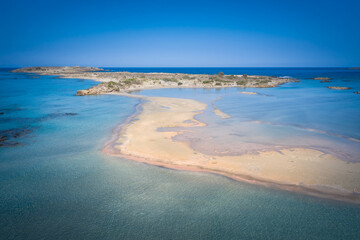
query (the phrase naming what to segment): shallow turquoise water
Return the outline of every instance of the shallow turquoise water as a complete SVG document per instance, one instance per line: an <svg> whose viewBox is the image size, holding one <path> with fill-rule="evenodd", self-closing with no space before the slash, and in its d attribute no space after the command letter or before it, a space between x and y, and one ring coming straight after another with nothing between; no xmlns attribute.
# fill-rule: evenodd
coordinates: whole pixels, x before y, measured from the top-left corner
<svg viewBox="0 0 360 240"><path fill-rule="evenodd" d="M234 181L224 177L211 174L170 170L127 160L103 155L100 150L111 134L112 129L134 112L137 99L114 96L96 96L74 97L76 90L90 87L95 82L72 79L60 79L44 76L37 78L22 74L11 74L3 70L0 74L0 83L4 86L0 90L0 110L5 113L0 116L0 130L11 129L29 129L29 133L13 140L21 145L0 148L0 239L198 239L360 239L360 206L305 196L299 194L270 189ZM253 90L276 97L248 96L237 94L238 89L214 90L154 90L142 92L149 95L195 98L209 103L220 96L224 98L214 103L223 111L233 116L226 129L230 131L237 124L251 120L263 120L284 124L298 124L299 117L284 107L281 102L291 103L289 107L310 111L311 102L318 98L325 104L312 106L320 110L331 103L346 106L351 115L344 110L334 114L320 126L313 126L327 131L335 126L338 134L354 137L359 136L359 101L352 92L337 92L324 88L311 80L303 80L313 87L304 89L296 83L285 85L281 88ZM222 120L212 115L210 108L201 118L215 128ZM316 116L301 115L306 121L299 122L306 126L310 123L317 124L317 119L324 122L323 112ZM302 96L302 91L308 94L302 98L309 98L305 105L298 106L292 98ZM276 107L271 111L261 115L261 109L271 105ZM260 108L250 97L258 97L256 101L263 101ZM288 113L285 118L278 119L276 113ZM357 86L357 80L343 83ZM332 136L320 136L330 141ZM338 122L348 118L346 124ZM266 125L270 130L273 125ZM341 144L347 140L340 139ZM269 134L263 141L268 140Z"/></svg>
<svg viewBox="0 0 360 240"><path fill-rule="evenodd" d="M193 141L195 148L207 152L206 146L213 150L217 148L218 152L228 151L236 153L242 153L241 146L233 143L241 143L242 147L248 149L274 148L279 146L292 147L305 147L312 148L335 155L346 161L360 162L360 96L354 92L360 90L360 71L336 69L332 72L312 72L305 74L298 69L291 74L302 82L289 83L276 88L255 88L189 89L146 90L138 93L143 95L185 98L190 98L207 103L209 107L203 114L196 117L209 125L205 128L196 128L177 139L182 140ZM231 119L222 119L214 115L212 104L227 114L231 116ZM322 83L317 80L310 80L315 76L330 76L332 83ZM351 90L331 90L325 86L342 86L351 87ZM239 94L244 91L255 92L259 95Z"/></svg>

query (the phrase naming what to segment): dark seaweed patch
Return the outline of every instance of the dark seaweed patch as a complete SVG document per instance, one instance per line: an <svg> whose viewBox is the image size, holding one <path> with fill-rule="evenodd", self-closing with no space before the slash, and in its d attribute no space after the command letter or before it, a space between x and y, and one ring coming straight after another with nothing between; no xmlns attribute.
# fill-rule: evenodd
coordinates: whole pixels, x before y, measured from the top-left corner
<svg viewBox="0 0 360 240"><path fill-rule="evenodd" d="M0 109L0 112L3 114L0 114L1 115L6 114L4 113L9 113L13 112L27 110L24 108L22 108L14 106L15 107L12 107Z"/></svg>
<svg viewBox="0 0 360 240"><path fill-rule="evenodd" d="M8 147L17 146L21 144L16 140L19 138L29 134L35 130L32 128L16 128L12 129L2 130L0 132L0 147Z"/></svg>
<svg viewBox="0 0 360 240"><path fill-rule="evenodd" d="M56 118L66 116L74 116L78 115L77 113L73 113L69 112L71 113L52 113L42 117L36 118L0 118L0 122L16 122L25 124L27 126L20 128L16 128L4 130L0 130L0 147L10 147L14 146L23 145L22 144L18 142L18 139L29 134L33 132L36 128L31 126L31 124L37 123Z"/></svg>

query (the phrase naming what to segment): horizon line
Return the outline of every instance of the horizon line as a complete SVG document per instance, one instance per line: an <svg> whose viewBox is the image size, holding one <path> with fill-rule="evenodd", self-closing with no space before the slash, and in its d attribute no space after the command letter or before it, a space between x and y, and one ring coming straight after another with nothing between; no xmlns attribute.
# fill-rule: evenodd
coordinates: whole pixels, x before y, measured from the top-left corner
<svg viewBox="0 0 360 240"><path fill-rule="evenodd" d="M89 67L110 68L358 68L360 67L352 66L335 66L337 67L331 66L315 66L310 67L306 66L280 67L282 66L261 67L247 67L239 66L235 67L225 66L177 66L104 66L84 65L54 65L50 66L42 65L32 65L30 66L7 66L9 67L4 66L4 67L0 66L0 68L16 68L37 67Z"/></svg>

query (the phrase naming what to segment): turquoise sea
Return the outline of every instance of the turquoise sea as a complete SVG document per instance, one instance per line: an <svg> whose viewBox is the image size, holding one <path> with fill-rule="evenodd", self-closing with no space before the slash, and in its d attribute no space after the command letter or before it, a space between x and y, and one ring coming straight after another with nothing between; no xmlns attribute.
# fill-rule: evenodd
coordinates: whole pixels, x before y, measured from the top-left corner
<svg viewBox="0 0 360 240"><path fill-rule="evenodd" d="M322 199L235 181L222 176L204 173L171 170L102 154L101 149L110 137L114 128L135 112L139 99L116 96L75 96L76 90L88 88L98 82L75 79L61 79L54 76L38 76L31 74L10 73L10 69L0 69L0 135L7 138L0 147L0 239L360 239L360 205ZM173 89L147 90L136 93L141 95L190 98L206 102L210 107L196 118L207 123L208 127L195 129L178 139L190 141L195 149L206 152L226 149L236 153L261 148L273 148L278 145L311 147L334 154L348 161L360 161L360 143L353 139L360 139L360 95L353 93L360 90L360 71L343 68L109 68L110 71L165 72L199 73L214 74L221 71L227 74L252 74L276 76L288 76L300 79L300 83L288 83L276 88L266 89ZM212 112L212 104L231 116L231 119L221 119ZM325 83L310 79L316 77L331 77L333 82ZM351 90L330 90L325 86L338 86L351 87ZM240 91L254 91L260 95L243 95ZM204 137L212 139L205 148L202 142ZM245 149L239 142L247 144Z"/></svg>

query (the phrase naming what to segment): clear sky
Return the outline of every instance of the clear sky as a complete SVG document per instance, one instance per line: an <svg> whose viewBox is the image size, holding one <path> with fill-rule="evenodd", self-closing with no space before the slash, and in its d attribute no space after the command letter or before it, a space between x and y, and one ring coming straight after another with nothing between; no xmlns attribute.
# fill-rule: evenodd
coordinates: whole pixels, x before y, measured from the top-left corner
<svg viewBox="0 0 360 240"><path fill-rule="evenodd" d="M12 67L46 65L68 65L122 67L216 67L285 67L360 66L360 0L308 0L296 1L290 0L208 1L185 0L177 1L168 0L164 1L155 0L143 1L130 0L126 1L92 0L81 1L25 0L0 0L0 67Z"/></svg>

